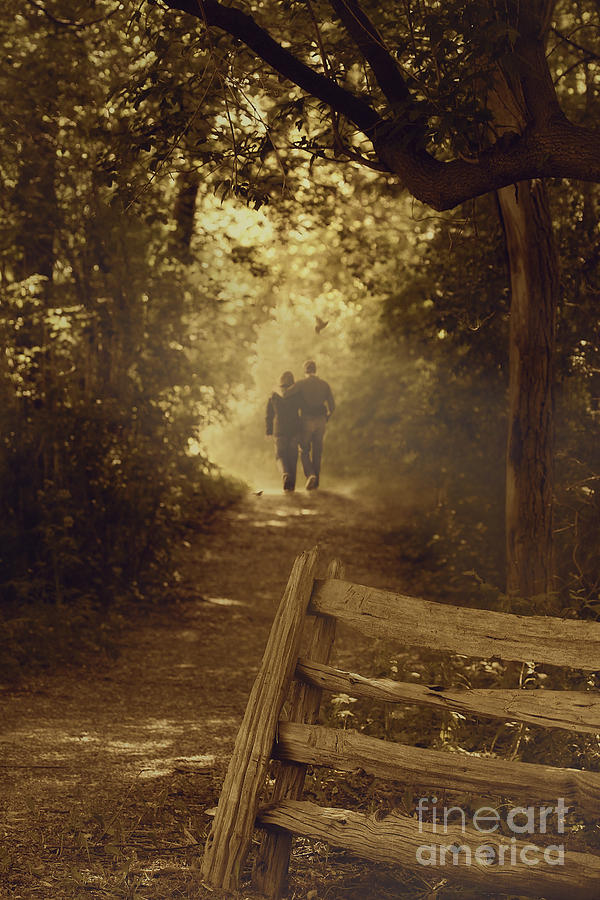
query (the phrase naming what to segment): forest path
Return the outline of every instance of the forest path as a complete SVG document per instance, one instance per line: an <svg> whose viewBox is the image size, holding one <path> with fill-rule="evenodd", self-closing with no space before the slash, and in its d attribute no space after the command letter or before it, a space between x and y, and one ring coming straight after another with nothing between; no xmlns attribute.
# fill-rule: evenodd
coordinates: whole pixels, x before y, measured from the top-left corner
<svg viewBox="0 0 600 900"><path fill-rule="evenodd" d="M0 897L22 898L113 897L155 898L204 896L196 868L207 825L204 810L216 801L234 739L275 612L295 555L319 542L325 561L337 555L344 561L348 580L410 590L410 585L397 578L402 567L409 575L411 564L399 562L396 537L382 511L338 494L300 491L292 495L270 494L254 495L215 518L211 530L180 546L178 602L151 609L144 620L134 616L117 660L100 666L43 675L2 694L0 859Z"/></svg>

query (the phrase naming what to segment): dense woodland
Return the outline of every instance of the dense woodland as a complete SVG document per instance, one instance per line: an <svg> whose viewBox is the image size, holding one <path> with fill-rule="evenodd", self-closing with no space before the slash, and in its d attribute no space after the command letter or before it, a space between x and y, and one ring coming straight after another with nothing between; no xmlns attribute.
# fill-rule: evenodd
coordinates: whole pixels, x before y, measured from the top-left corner
<svg viewBox="0 0 600 900"><path fill-rule="evenodd" d="M600 16L597 0L249 0L6 0L1 4L0 243L0 680L6 688L8 754L0 874L20 896L208 897L197 864L225 767L291 559L291 542L311 546L316 530L371 583L457 605L591 620L600 618L600 132ZM424 748L598 772L598 736L460 712L361 700L340 692L321 707L325 723ZM264 435L264 403L286 368L298 375L309 356L333 387L337 408L327 428L322 488L315 495L269 496L278 483L272 444ZM566 689L597 694L599 673L468 658L453 652L356 641L372 676L442 688ZM323 880L331 898L456 896L427 873L374 875L361 864L312 848L297 854L296 896L317 896ZM401 796L361 771L325 773L314 767L306 783L310 798L367 811L396 804L413 814L412 782ZM567 820L569 849L599 851L591 791Z"/></svg>
<svg viewBox="0 0 600 900"><path fill-rule="evenodd" d="M0 585L6 615L40 604L87 611L170 583L170 543L188 527L205 527L214 511L239 496L244 487L216 467L204 438L206 429L229 420L233 446L257 467L274 465L262 434L262 400L283 367L312 353L333 376L340 409L326 448L338 484L352 483L404 510L415 559L440 571L445 583L485 603L595 617L600 610L598 453L600 244L598 170L588 138L597 122L600 43L597 8L592 2L531 3L519 16L518 5L477 2L378 4L274 2L238 14L222 3L120 3L115 0L7 0L2 9L1 207L2 395ZM535 228L520 260L546 248L522 282L511 228L515 183L532 192ZM531 370L515 374L510 310L517 299L546 318L519 346ZM441 183L434 169L444 162L457 167ZM329 323L316 337L315 316ZM556 123L555 147L544 143Z"/></svg>

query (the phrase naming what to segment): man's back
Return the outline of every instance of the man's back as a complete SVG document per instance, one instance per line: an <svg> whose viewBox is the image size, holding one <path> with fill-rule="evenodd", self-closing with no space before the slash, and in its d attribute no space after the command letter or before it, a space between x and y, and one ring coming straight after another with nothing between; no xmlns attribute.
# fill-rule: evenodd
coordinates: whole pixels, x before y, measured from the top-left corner
<svg viewBox="0 0 600 900"><path fill-rule="evenodd" d="M333 397L329 384L315 374L307 374L301 381L297 383L300 396L300 409L303 417L316 417L331 414L335 408Z"/></svg>

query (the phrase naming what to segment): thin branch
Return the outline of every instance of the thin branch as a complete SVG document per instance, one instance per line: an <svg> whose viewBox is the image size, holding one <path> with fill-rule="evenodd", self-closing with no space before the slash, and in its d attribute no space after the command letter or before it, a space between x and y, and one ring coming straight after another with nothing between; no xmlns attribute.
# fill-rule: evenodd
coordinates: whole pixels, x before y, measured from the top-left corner
<svg viewBox="0 0 600 900"><path fill-rule="evenodd" d="M86 28L105 21L109 19L119 11L120 4L106 14L96 19L87 21L83 20L76 21L72 20L66 20L57 18L48 11L43 4L37 2L37 0L26 0L29 6L44 14L52 23L62 28L81 29Z"/></svg>
<svg viewBox="0 0 600 900"><path fill-rule="evenodd" d="M549 51L548 56L549 56L564 42L583 53L589 54L594 52L577 42L573 41L571 36L583 28L593 28L600 29L600 25L596 25L595 23L586 23L576 27L567 35L553 27L550 29L556 36L560 38L559 42Z"/></svg>
<svg viewBox="0 0 600 900"><path fill-rule="evenodd" d="M371 140L380 164L399 177L414 197L440 211L452 208L465 201L522 180L550 177L600 181L600 144L598 131L576 125L568 121L560 109L547 65L542 41L530 39L519 42L518 52L527 63L527 71L521 78L531 118L529 125L522 134L498 143L481 153L476 164L458 159L446 162L437 159L413 139L407 141L407 126L416 126L408 118L411 103L395 104L393 119L385 119L368 103L308 66L280 44L250 16L235 7L225 6L215 0L162 0L167 7L188 13L223 30L239 40L285 78L342 114ZM360 35L370 55L369 66L374 58L383 67L379 75L390 95L408 96L408 90L394 61L382 46L376 33L366 23ZM344 17L350 21L347 11L350 3L344 3Z"/></svg>
<svg viewBox="0 0 600 900"><path fill-rule="evenodd" d="M338 157L332 156L328 156L325 147L317 149L290 142L289 146L294 149L302 152L310 154L326 162L338 165L341 163L347 164L352 162L356 162L381 174L389 176L392 174L387 166L374 160L353 151L347 152L342 160Z"/></svg>
<svg viewBox="0 0 600 900"><path fill-rule="evenodd" d="M224 89L223 96L227 118L232 140L234 168L234 181L235 189L237 190L239 186L238 157L238 152L235 131L227 98L226 91L226 85L223 79L219 77Z"/></svg>
<svg viewBox="0 0 600 900"><path fill-rule="evenodd" d="M239 166L237 142L234 126L227 97L228 85L226 79L220 71L216 59L216 54L211 35L204 5L200 0L198 0L201 6L201 12L202 18L206 31L211 53L215 62L215 70L218 76L219 82L223 91L223 97L227 119L231 135L233 154L233 181L235 192L239 189Z"/></svg>
<svg viewBox="0 0 600 900"><path fill-rule="evenodd" d="M326 53L321 34L312 4L311 0L306 0L306 3L313 26L322 61L324 71L331 79L337 83L334 73Z"/></svg>
<svg viewBox="0 0 600 900"><path fill-rule="evenodd" d="M327 56L318 24L314 11L311 0L305 0L313 26L325 74L337 83L334 73ZM343 151L343 142L339 132L338 115L334 108L330 106L331 114L331 120L334 144L338 148Z"/></svg>
<svg viewBox="0 0 600 900"><path fill-rule="evenodd" d="M238 82L233 85L229 85L229 88L236 101L241 104L238 97L234 94L236 90L248 105L256 122L258 122L264 128L266 137L275 156L282 174L283 182L283 190L285 190L287 179L287 172L285 164L281 155L273 139L273 135L269 123L265 119L262 114L253 101L245 92ZM244 111L248 114L248 108Z"/></svg>
<svg viewBox="0 0 600 900"><path fill-rule="evenodd" d="M396 62L388 50L381 36L374 25L366 14L354 0L329 0L331 6L337 14L347 31L370 66L383 93L388 101L393 105L401 104L405 106L412 103L412 97Z"/></svg>
<svg viewBox="0 0 600 900"><path fill-rule="evenodd" d="M348 161L356 162L366 167L383 174L390 174L389 168L384 164L365 156L344 143L336 129L337 142L336 143L337 149L347 157Z"/></svg>
<svg viewBox="0 0 600 900"><path fill-rule="evenodd" d="M225 6L215 0L161 0L169 8L187 13L204 21L207 25L219 27L241 41L272 67L311 95L323 101L345 116L370 138L382 120L376 111L366 102L305 64L279 43L249 15L234 7Z"/></svg>
<svg viewBox="0 0 600 900"><path fill-rule="evenodd" d="M566 77L570 72L578 67L583 64L596 60L600 60L600 56L596 54L591 54L589 55L577 60L573 63L570 66L554 79L554 83L555 85L560 81Z"/></svg>
<svg viewBox="0 0 600 900"><path fill-rule="evenodd" d="M338 115L335 109L331 108L332 118L332 126L335 148L350 160L380 172L386 172L386 167L369 159L345 144L339 130ZM310 15L316 35L324 70L324 72L328 75L335 81L333 70L327 56L318 24L314 11L311 0L306 0Z"/></svg>
<svg viewBox="0 0 600 900"><path fill-rule="evenodd" d="M164 157L157 166L156 169L144 184L131 199L125 208L125 213L131 208L150 187L154 181L162 172L167 162L169 161L194 122L202 107L204 100L208 93L215 77L215 71L213 71L203 94L189 118ZM208 67L205 67L205 72Z"/></svg>

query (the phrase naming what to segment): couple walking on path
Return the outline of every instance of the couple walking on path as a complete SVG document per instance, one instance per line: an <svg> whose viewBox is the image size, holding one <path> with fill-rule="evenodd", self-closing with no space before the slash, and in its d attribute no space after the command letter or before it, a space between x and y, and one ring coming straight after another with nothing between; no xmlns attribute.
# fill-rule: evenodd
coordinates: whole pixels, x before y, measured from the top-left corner
<svg viewBox="0 0 600 900"><path fill-rule="evenodd" d="M319 488L319 481L323 441L327 422L336 407L329 384L316 375L316 364L312 359L304 363L305 378L295 383L293 373L285 370L280 379L279 392L273 392L267 403L266 414L266 435L274 435L276 459L283 476L283 491L295 490L298 450L299 445L307 491Z"/></svg>

